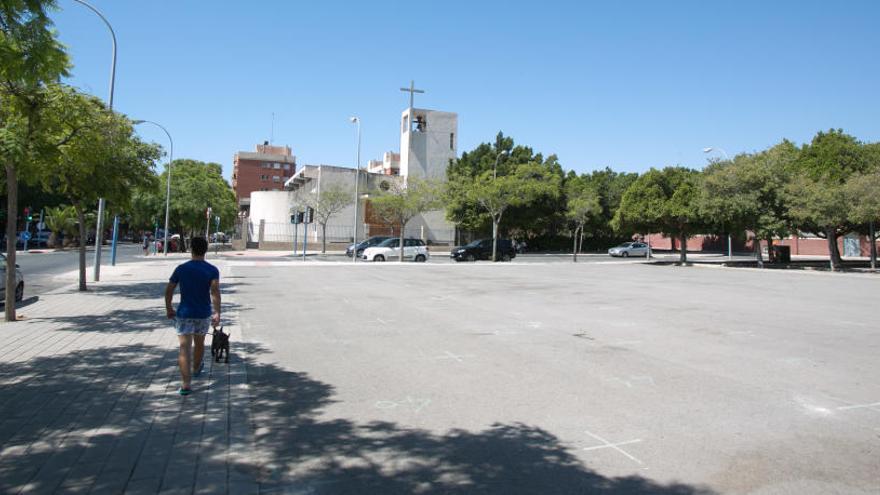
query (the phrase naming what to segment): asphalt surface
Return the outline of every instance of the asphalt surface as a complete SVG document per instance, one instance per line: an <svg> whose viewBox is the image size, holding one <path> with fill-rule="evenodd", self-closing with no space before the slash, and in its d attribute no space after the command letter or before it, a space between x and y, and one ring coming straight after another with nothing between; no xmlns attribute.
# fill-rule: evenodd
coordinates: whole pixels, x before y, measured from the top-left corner
<svg viewBox="0 0 880 495"><path fill-rule="evenodd" d="M55 251L51 250L33 249L28 252L18 251L16 259L25 280L25 298L42 295L50 291L63 287L72 283L70 279L61 276L79 268L79 252L75 248ZM117 263L137 262L143 259L141 246L134 244L119 244L117 251ZM88 281L92 280L95 253L93 247L89 247L87 253L87 273ZM102 252L102 266L110 264L110 246L104 246Z"/></svg>
<svg viewBox="0 0 880 495"><path fill-rule="evenodd" d="M647 265L636 262L578 263L518 259L513 263L342 264L229 258L224 287L232 292L245 337L233 335L233 352L249 353L268 365L248 371L258 444L267 453L268 476L279 489L302 493L717 493L877 494L880 489L880 340L875 307L880 281L877 276Z"/></svg>

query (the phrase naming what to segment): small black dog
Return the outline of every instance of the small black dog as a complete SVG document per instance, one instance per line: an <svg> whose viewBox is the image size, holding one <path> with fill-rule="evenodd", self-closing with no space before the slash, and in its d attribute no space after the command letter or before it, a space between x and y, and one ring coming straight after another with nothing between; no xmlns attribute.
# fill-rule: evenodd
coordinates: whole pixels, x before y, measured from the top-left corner
<svg viewBox="0 0 880 495"><path fill-rule="evenodd" d="M229 340L230 334L224 333L222 325L219 329L214 327L212 342L211 351L212 356L216 362L220 362L225 350L225 363L229 363Z"/></svg>

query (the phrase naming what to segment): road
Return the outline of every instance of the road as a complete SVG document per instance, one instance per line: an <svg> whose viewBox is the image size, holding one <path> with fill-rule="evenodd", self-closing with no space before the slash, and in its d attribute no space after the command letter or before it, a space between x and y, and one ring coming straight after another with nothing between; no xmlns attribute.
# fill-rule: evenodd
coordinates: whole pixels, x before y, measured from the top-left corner
<svg viewBox="0 0 880 495"><path fill-rule="evenodd" d="M78 269L78 252L75 248L61 251L55 251L33 250L29 252L18 251L16 258L25 280L25 299L40 295L72 283L71 279L58 277ZM117 263L137 262L143 258L140 246L135 244L120 244L117 253ZM87 279L91 282L94 259L94 249L90 247L87 253ZM105 245L102 254L102 266L110 263L110 247Z"/></svg>

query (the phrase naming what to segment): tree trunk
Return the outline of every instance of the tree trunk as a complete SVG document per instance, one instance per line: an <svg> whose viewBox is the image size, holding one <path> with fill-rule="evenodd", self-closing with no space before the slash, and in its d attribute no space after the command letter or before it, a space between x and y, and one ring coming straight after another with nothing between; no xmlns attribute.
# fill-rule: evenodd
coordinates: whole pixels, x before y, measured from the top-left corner
<svg viewBox="0 0 880 495"><path fill-rule="evenodd" d="M577 247L578 245L578 233L579 229L577 227L574 231L573 236L573 262L577 262L577 257L578 251Z"/></svg>
<svg viewBox="0 0 880 495"><path fill-rule="evenodd" d="M322 223L321 222L322 230L322 254L326 254L326 222Z"/></svg>
<svg viewBox="0 0 880 495"><path fill-rule="evenodd" d="M773 260L774 262L778 263L778 259L777 261L772 253L773 251L773 240L772 236L768 236L766 240L768 248L768 258Z"/></svg>
<svg viewBox="0 0 880 495"><path fill-rule="evenodd" d="M400 223L399 240L399 262L404 262L404 234L405 222L401 221Z"/></svg>
<svg viewBox="0 0 880 495"><path fill-rule="evenodd" d="M688 237L686 233L682 233L680 236L681 251L680 252L680 264L684 266L687 262L687 241Z"/></svg>
<svg viewBox="0 0 880 495"><path fill-rule="evenodd" d="M497 239L498 225L499 221L497 221L493 216L493 234L492 257L493 262L498 261L496 260L497 246Z"/></svg>
<svg viewBox="0 0 880 495"><path fill-rule="evenodd" d="M86 256L87 242L85 220L85 214L83 209L80 204L76 204L75 207L79 224L79 234L80 238L79 247L79 291L87 291L86 278Z"/></svg>
<svg viewBox="0 0 880 495"><path fill-rule="evenodd" d="M875 232L874 222L873 221L869 223L869 230L870 252L870 266L872 270L876 270L876 264L877 254Z"/></svg>
<svg viewBox="0 0 880 495"><path fill-rule="evenodd" d="M837 235L836 231L833 227L826 230L826 235L829 245L829 250L830 266L832 271L840 271L842 263L840 253L837 247Z"/></svg>
<svg viewBox="0 0 880 495"><path fill-rule="evenodd" d="M758 237L754 235L755 251L755 256L758 268L763 268L764 266L760 241Z"/></svg>
<svg viewBox="0 0 880 495"><path fill-rule="evenodd" d="M582 225L580 228L580 234L579 239L578 250L577 248L578 253L582 252L582 247L584 235L584 228Z"/></svg>
<svg viewBox="0 0 880 495"><path fill-rule="evenodd" d="M7 216L6 235L7 239L6 254L5 306L5 321L10 322L16 320L15 296L16 280L16 272L15 268L16 260L17 222L17 177L15 167L7 163L6 168L7 194Z"/></svg>

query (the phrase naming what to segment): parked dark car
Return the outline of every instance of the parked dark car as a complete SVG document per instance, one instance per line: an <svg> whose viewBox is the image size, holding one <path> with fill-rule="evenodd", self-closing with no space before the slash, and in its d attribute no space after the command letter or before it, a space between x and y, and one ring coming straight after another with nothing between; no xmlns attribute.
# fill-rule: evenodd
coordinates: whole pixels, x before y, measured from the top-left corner
<svg viewBox="0 0 880 495"><path fill-rule="evenodd" d="M357 255L359 258L363 256L363 252L366 248L376 246L382 242L390 238L389 236L374 236L369 238L358 243L357 248ZM354 244L350 244L346 249L346 256L351 257L353 252Z"/></svg>
<svg viewBox="0 0 880 495"><path fill-rule="evenodd" d="M476 240L464 246L453 248L450 253L450 257L456 261L492 260L492 251L493 239L484 239ZM497 239L497 259L503 261L509 261L516 257L516 250L512 242L507 239Z"/></svg>

